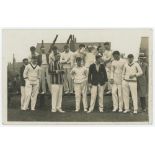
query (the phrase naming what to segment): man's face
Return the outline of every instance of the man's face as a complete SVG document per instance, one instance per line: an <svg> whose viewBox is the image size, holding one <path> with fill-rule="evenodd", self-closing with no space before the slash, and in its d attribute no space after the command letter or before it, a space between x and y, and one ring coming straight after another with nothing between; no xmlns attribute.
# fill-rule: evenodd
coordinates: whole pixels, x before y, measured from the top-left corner
<svg viewBox="0 0 155 155"><path fill-rule="evenodd" d="M97 58L96 57L96 61L99 65L101 62L101 57Z"/></svg>
<svg viewBox="0 0 155 155"><path fill-rule="evenodd" d="M67 47L66 49L65 47L65 52L69 52L69 47Z"/></svg>
<svg viewBox="0 0 155 155"><path fill-rule="evenodd" d="M53 49L54 56L56 53L57 55L57 49Z"/></svg>
<svg viewBox="0 0 155 155"><path fill-rule="evenodd" d="M23 64L24 62L24 65L26 65L28 64L28 60L24 60Z"/></svg>
<svg viewBox="0 0 155 155"><path fill-rule="evenodd" d="M59 61L60 59L60 55L58 54L56 55L55 56L55 61Z"/></svg>
<svg viewBox="0 0 155 155"><path fill-rule="evenodd" d="M106 50L110 50L110 45L107 44L105 45L104 46Z"/></svg>
<svg viewBox="0 0 155 155"><path fill-rule="evenodd" d="M133 62L134 58L132 57L133 58L128 58L128 62L131 63Z"/></svg>
<svg viewBox="0 0 155 155"><path fill-rule="evenodd" d="M120 55L118 54L114 54L113 57L115 60L119 60L120 59Z"/></svg>
<svg viewBox="0 0 155 155"><path fill-rule="evenodd" d="M80 50L80 52L84 52L85 48L86 47L81 47Z"/></svg>
<svg viewBox="0 0 155 155"><path fill-rule="evenodd" d="M31 52L34 53L35 53L35 49L31 49Z"/></svg>
<svg viewBox="0 0 155 155"><path fill-rule="evenodd" d="M99 53L102 53L103 52L103 48L101 46L98 50Z"/></svg>
<svg viewBox="0 0 155 155"><path fill-rule="evenodd" d="M77 61L77 66L81 66L81 60L77 60L76 63Z"/></svg>

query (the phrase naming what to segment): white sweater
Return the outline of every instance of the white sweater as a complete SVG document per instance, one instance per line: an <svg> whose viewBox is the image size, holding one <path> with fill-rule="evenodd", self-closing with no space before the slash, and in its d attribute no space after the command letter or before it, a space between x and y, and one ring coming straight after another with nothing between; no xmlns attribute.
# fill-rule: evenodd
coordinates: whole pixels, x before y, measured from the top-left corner
<svg viewBox="0 0 155 155"><path fill-rule="evenodd" d="M126 63L123 70L122 77L124 80L131 81L137 81L137 77L141 76L143 73L141 68L137 62L134 62L131 64ZM129 77L131 76L134 75L134 77L132 78Z"/></svg>
<svg viewBox="0 0 155 155"><path fill-rule="evenodd" d="M106 67L105 65L106 69L110 70L111 68L111 61L113 60L112 51L111 50L107 51L109 50L105 50L103 54L102 58L106 65Z"/></svg>
<svg viewBox="0 0 155 155"><path fill-rule="evenodd" d="M81 83L87 80L88 76L88 72L87 68L83 66L80 67L76 66L78 67L74 67L71 72L72 79L74 80L74 83Z"/></svg>
<svg viewBox="0 0 155 155"><path fill-rule="evenodd" d="M71 64L73 57L72 59L73 55L73 52L69 51L68 53L65 52L61 53L60 62L61 63L63 64L63 68L71 68Z"/></svg>
<svg viewBox="0 0 155 155"><path fill-rule="evenodd" d="M122 83L122 74L125 63L125 61L121 59L120 60L116 61L118 60L113 60L111 66L111 79L113 79L115 84L119 84L118 85Z"/></svg>
<svg viewBox="0 0 155 155"><path fill-rule="evenodd" d="M95 62L95 54L91 52L87 52L85 58L85 67L87 67L87 68L92 64Z"/></svg>
<svg viewBox="0 0 155 155"><path fill-rule="evenodd" d="M23 75L24 79L28 79L31 83L35 83L40 79L41 75L41 70L39 66L38 65L34 66L34 65L30 63L31 64L28 64L25 68Z"/></svg>

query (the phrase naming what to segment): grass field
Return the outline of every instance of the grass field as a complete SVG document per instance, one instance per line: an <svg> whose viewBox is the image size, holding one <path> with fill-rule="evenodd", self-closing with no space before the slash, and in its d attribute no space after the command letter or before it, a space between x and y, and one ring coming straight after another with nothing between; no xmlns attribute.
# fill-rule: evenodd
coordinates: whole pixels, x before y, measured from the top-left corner
<svg viewBox="0 0 155 155"><path fill-rule="evenodd" d="M104 99L104 109L105 109L103 113L99 113L98 110L98 104L96 104L94 112L93 112L89 114L83 112L83 107L81 103L81 111L77 113L74 112L75 108L75 100L74 96L64 96L63 98L62 109L66 111L66 113L51 113L51 103L50 105L51 100L49 96L45 96L45 103L43 104L42 102L41 106L42 105L40 108L39 100L36 106L36 111L29 111L31 110L25 111L21 111L20 108L20 96L15 96L11 98L11 102L8 109L8 121L27 121L34 122L32 121L39 122L37 121L46 122L147 122L148 120L148 116L147 112L140 112L136 115L132 113L125 114L116 112L116 113L111 112L112 110L112 103L111 96L105 96ZM88 104L90 100L90 97L88 97Z"/></svg>

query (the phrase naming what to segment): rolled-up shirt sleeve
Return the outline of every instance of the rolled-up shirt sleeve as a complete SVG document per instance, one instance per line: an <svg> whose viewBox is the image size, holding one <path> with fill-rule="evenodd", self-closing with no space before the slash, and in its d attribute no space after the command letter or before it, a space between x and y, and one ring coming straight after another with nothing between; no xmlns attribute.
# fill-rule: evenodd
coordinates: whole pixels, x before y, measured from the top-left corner
<svg viewBox="0 0 155 155"><path fill-rule="evenodd" d="M122 79L126 78L125 77L126 69L125 65L124 65L122 73Z"/></svg>
<svg viewBox="0 0 155 155"><path fill-rule="evenodd" d="M70 73L71 74L71 78L74 79L75 73L75 68L73 68Z"/></svg>
<svg viewBox="0 0 155 155"><path fill-rule="evenodd" d="M30 67L26 66L24 71L23 74L23 78L26 79L28 78L28 72L29 68Z"/></svg>
<svg viewBox="0 0 155 155"><path fill-rule="evenodd" d="M64 54L62 53L61 52L60 63L65 63L66 61L64 58Z"/></svg>

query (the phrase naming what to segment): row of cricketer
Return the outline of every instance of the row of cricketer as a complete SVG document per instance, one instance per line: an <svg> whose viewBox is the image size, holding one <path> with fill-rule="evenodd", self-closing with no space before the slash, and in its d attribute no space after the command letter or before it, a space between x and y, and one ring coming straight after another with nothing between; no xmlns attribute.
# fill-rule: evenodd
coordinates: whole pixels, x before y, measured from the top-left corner
<svg viewBox="0 0 155 155"><path fill-rule="evenodd" d="M105 43L105 49L104 53L101 46L99 46L96 51L92 48L86 52L85 46L84 44L80 44L78 49L75 53L71 52L68 45L64 45L64 52L60 53L55 45L52 49L52 53L46 55L44 46L40 47L41 54L36 53L34 47L30 47L31 55L28 60L27 58L23 59L23 65L20 70L21 80L21 110L27 110L31 99L31 110L35 110L36 102L40 87L42 90L41 94L46 93L46 79L52 96L51 103L52 107L51 112L60 112L64 113L65 111L62 110L62 106L63 86L66 93L73 93L73 89L75 92L75 99L76 107L75 112L78 112L80 109L80 104L82 99L84 110L84 112L90 113L93 112L96 101L96 97L98 96L99 108L99 112L104 112L104 103L103 105L104 92L107 85L112 94L113 108L113 112L120 111L118 112L128 113L130 110L129 105L130 97L130 93L132 98L133 106L133 113L136 114L138 113L138 92L142 92L139 94L142 110L146 111L146 103L147 85L147 64L143 60L145 59L144 55L139 56L139 61L135 63L133 54L129 54L126 60L121 58L120 52L116 51L112 52L109 47L109 43ZM87 101L87 93L90 89L91 97L89 108Z"/></svg>

